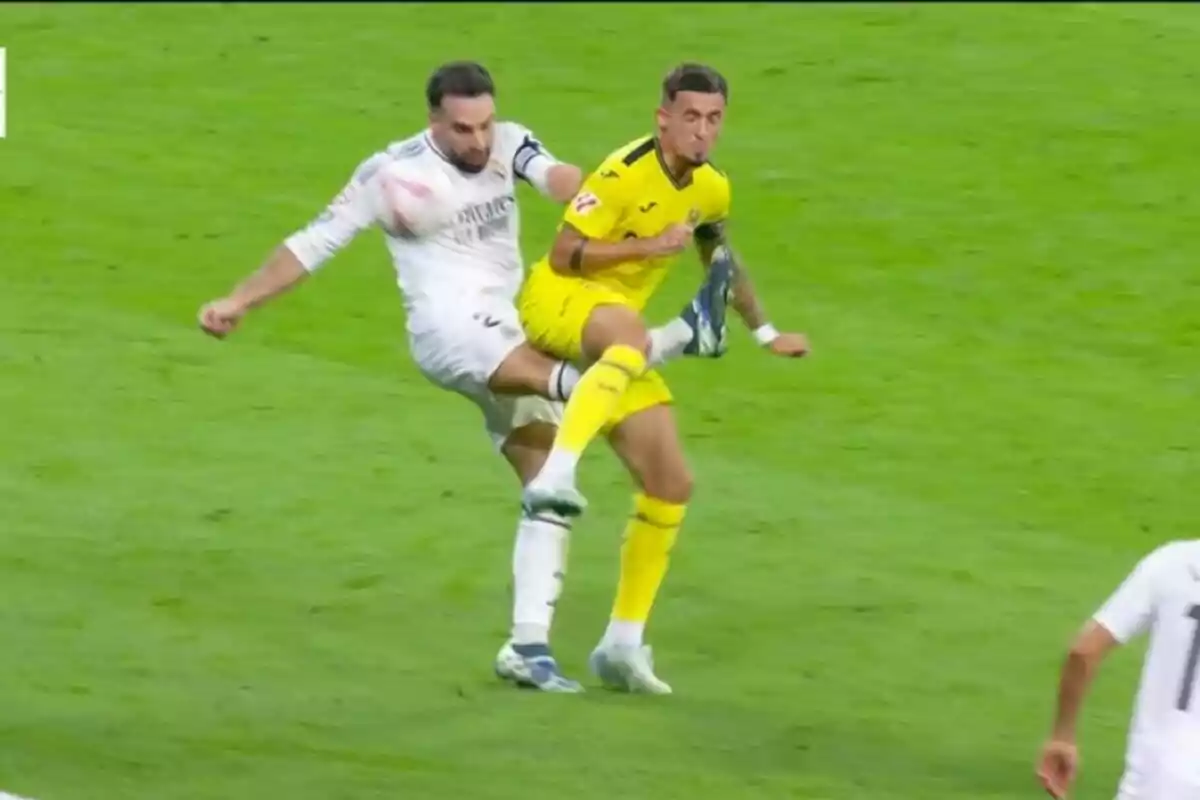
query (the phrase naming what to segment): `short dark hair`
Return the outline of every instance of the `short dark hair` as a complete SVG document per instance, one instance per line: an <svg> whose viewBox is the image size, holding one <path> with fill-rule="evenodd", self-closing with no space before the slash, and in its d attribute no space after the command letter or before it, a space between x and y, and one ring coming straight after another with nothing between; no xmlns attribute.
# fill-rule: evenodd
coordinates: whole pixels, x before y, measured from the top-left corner
<svg viewBox="0 0 1200 800"><path fill-rule="evenodd" d="M727 102L729 95L728 84L725 78L717 71L709 66L697 63L684 63L673 69L665 78L662 85L663 103L673 102L679 92L686 91L704 93L719 93Z"/></svg>
<svg viewBox="0 0 1200 800"><path fill-rule="evenodd" d="M426 97L430 110L440 108L445 97L452 96L473 98L485 95L496 95L493 79L485 67L475 62L460 61L445 64L438 68L429 79L426 88Z"/></svg>

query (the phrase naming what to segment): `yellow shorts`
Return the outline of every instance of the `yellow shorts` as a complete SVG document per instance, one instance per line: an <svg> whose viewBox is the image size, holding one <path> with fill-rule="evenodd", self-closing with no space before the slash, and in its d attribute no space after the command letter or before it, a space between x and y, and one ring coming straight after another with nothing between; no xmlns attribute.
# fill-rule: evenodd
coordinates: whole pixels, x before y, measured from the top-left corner
<svg viewBox="0 0 1200 800"><path fill-rule="evenodd" d="M521 294L518 304L521 321L530 343L536 348L554 356L583 366L582 338L584 328L594 310L602 305L622 305L635 307L629 298L614 289L583 279L541 274L535 268ZM605 429L609 430L634 414L652 407L672 403L673 397L662 376L651 368L631 383Z"/></svg>

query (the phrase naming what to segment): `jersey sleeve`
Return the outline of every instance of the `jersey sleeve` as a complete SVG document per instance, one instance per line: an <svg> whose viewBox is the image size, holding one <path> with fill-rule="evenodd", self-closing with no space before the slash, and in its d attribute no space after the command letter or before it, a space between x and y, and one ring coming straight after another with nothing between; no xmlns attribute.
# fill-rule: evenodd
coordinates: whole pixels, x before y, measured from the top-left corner
<svg viewBox="0 0 1200 800"><path fill-rule="evenodd" d="M1111 633L1118 642L1125 643L1144 632L1154 617L1156 601L1156 587L1160 585L1170 565L1170 545L1160 548L1143 558L1120 586L1094 615L1093 619Z"/></svg>
<svg viewBox="0 0 1200 800"><path fill-rule="evenodd" d="M563 222L571 226L589 239L602 239L612 231L625 214L627 201L627 183L631 177L606 164L588 176L579 192L568 204L564 213Z"/></svg>
<svg viewBox="0 0 1200 800"><path fill-rule="evenodd" d="M389 159L385 153L380 153L363 162L343 189L317 218L285 240L284 244L296 257L307 271L313 272L351 242L359 233L373 225L379 217L379 202L376 176Z"/></svg>
<svg viewBox="0 0 1200 800"><path fill-rule="evenodd" d="M521 126L516 126L516 137L518 142L513 154L512 165L513 174L518 178L529 183L543 195L549 196L548 175L551 168L560 163L543 145L530 130Z"/></svg>
<svg viewBox="0 0 1200 800"><path fill-rule="evenodd" d="M695 238L700 241L710 242L717 241L723 238L731 204L731 187L728 178L720 173L716 173L717 180L713 182L712 189L707 193L709 196L705 216L695 230Z"/></svg>

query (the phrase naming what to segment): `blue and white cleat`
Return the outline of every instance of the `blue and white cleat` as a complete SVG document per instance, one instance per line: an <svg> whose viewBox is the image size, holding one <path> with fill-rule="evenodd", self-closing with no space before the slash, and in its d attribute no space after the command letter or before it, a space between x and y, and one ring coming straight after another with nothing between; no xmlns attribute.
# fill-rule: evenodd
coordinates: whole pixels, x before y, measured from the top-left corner
<svg viewBox="0 0 1200 800"><path fill-rule="evenodd" d="M672 688L654 674L654 667L651 648L647 645L637 647L625 645L602 645L593 650L589 658L589 665L593 673L610 689L635 693L667 695L672 693Z"/></svg>
<svg viewBox="0 0 1200 800"><path fill-rule="evenodd" d="M531 516L541 512L549 511L566 518L580 517L587 508L587 499L571 484L554 485L551 481L543 481L540 476L530 482L523 491L522 502L525 512Z"/></svg>
<svg viewBox="0 0 1200 800"><path fill-rule="evenodd" d="M736 269L732 255L723 244L716 249L712 258L707 278L695 297L683 311L680 317L692 328L693 338L683 351L685 355L715 358L722 356L727 350L727 310L732 292L732 285Z"/></svg>
<svg viewBox="0 0 1200 800"><path fill-rule="evenodd" d="M516 645L510 640L504 644L496 658L494 667L497 675L520 686L552 693L583 693L582 685L565 677L561 672L548 646L543 644L537 645Z"/></svg>

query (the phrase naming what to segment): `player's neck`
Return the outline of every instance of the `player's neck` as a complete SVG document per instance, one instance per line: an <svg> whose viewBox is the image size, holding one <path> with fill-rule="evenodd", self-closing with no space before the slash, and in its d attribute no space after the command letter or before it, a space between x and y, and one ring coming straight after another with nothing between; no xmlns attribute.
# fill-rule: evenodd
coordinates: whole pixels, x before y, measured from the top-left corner
<svg viewBox="0 0 1200 800"><path fill-rule="evenodd" d="M693 164L664 147L662 141L655 137L655 150L662 169L677 187L685 186L690 182L692 173L695 168Z"/></svg>

